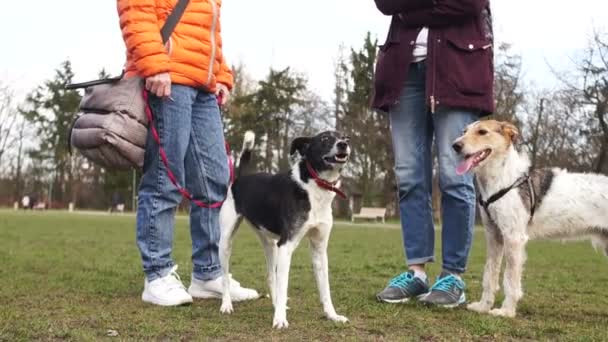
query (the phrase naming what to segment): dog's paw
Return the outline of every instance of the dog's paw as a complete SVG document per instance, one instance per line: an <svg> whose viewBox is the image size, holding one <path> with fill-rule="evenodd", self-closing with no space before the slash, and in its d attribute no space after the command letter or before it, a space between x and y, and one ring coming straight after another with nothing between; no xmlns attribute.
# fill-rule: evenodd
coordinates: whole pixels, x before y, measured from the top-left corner
<svg viewBox="0 0 608 342"><path fill-rule="evenodd" d="M493 309L489 311L489 314L494 316L503 317L508 317L512 318L516 316L515 310L511 310L502 308L496 308L498 309Z"/></svg>
<svg viewBox="0 0 608 342"><path fill-rule="evenodd" d="M349 322L348 318L344 316L336 314L332 315L328 315L327 318L332 321L335 322L341 323L345 323Z"/></svg>
<svg viewBox="0 0 608 342"><path fill-rule="evenodd" d="M230 314L234 311L232 303L222 303L220 310L221 313L226 314Z"/></svg>
<svg viewBox="0 0 608 342"><path fill-rule="evenodd" d="M486 313L490 311L491 307L491 306L479 301L480 302L475 302L467 305L467 309L473 311L480 313Z"/></svg>
<svg viewBox="0 0 608 342"><path fill-rule="evenodd" d="M286 318L281 318L275 317L273 320L273 328L278 329L284 329L288 328L289 324Z"/></svg>

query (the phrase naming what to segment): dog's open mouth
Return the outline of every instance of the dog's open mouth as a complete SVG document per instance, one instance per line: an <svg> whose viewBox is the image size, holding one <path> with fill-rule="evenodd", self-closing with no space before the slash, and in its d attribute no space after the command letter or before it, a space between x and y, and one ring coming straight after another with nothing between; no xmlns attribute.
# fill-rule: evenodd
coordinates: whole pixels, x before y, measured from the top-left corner
<svg viewBox="0 0 608 342"><path fill-rule="evenodd" d="M329 163L342 164L347 162L349 157L350 156L346 153L338 153L332 156L328 156L324 157L324 160Z"/></svg>
<svg viewBox="0 0 608 342"><path fill-rule="evenodd" d="M470 154L465 155L464 160L457 166L456 172L458 175L462 175L468 172L472 169L478 165L483 161L492 153L492 149L486 149L476 153Z"/></svg>

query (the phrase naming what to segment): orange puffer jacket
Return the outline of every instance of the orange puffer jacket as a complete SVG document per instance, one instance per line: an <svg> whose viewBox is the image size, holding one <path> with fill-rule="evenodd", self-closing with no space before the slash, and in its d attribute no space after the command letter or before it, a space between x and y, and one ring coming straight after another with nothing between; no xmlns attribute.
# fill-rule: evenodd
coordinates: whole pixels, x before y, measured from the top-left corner
<svg viewBox="0 0 608 342"><path fill-rule="evenodd" d="M231 70L226 63L222 51L222 42L220 32L220 14L221 0L191 0L167 44L163 47L160 30L166 19L176 5L177 0L118 0L117 5L122 33L127 49L127 77L137 75L144 78L163 72L170 72L173 83L206 89L211 92L215 91L218 81L231 89L233 81Z"/></svg>

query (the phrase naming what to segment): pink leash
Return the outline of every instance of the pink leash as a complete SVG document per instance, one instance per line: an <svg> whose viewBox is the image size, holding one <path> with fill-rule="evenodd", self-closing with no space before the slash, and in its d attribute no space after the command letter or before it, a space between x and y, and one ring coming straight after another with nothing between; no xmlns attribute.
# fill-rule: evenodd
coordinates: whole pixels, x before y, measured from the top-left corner
<svg viewBox="0 0 608 342"><path fill-rule="evenodd" d="M221 201L208 204L194 199L191 193L185 188L179 185L174 174L170 169L167 155L161 144L160 137L154 124L152 111L149 105L148 98L148 93L145 89L143 92L143 97L146 104L145 109L153 137L156 142L159 146L159 152L163 163L167 171L167 175L172 183L176 187L183 197L185 197L198 206L202 208L217 208L221 207L226 197ZM228 159L230 174L230 184L234 183L234 167L228 142L226 140L225 146ZM218 97L218 106L221 106L221 97Z"/></svg>

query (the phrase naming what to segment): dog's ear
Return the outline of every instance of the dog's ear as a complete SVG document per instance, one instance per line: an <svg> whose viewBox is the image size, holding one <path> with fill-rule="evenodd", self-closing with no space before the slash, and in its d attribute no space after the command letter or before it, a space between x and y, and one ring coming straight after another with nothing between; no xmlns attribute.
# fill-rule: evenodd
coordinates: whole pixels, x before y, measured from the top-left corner
<svg viewBox="0 0 608 342"><path fill-rule="evenodd" d="M502 122L501 124L501 128L504 136L508 138L514 144L516 144L520 135L519 131L516 126L508 122Z"/></svg>
<svg viewBox="0 0 608 342"><path fill-rule="evenodd" d="M309 146L312 139L309 137L298 137L293 140L291 146L290 151L290 155L294 155L296 151L301 155L299 156L304 156Z"/></svg>

